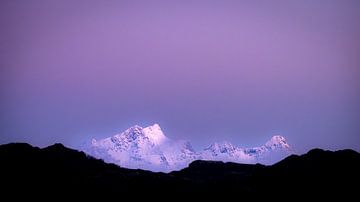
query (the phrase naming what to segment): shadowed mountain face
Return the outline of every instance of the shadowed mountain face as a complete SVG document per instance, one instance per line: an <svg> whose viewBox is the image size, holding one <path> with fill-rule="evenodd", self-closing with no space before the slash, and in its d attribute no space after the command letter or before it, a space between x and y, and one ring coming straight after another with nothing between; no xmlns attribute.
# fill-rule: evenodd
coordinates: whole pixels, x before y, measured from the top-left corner
<svg viewBox="0 0 360 202"><path fill-rule="evenodd" d="M295 194L312 194L329 196L334 195L355 196L357 189L354 185L359 182L360 154L351 150L345 150L333 152L316 149L310 151L306 154L299 156L293 155L271 166L266 166L258 164L254 165L197 160L193 162L185 169L166 174L147 171L121 168L113 164L108 164L88 156L84 153L67 148L60 144L41 149L24 143L14 143L0 146L0 183L4 193L24 193L34 195L42 195L42 193L61 194L76 194L89 196L93 193L116 197L116 193L131 192L173 193L178 192L203 193L203 192L215 194L226 193L241 194L245 196L261 197L272 193Z"/></svg>

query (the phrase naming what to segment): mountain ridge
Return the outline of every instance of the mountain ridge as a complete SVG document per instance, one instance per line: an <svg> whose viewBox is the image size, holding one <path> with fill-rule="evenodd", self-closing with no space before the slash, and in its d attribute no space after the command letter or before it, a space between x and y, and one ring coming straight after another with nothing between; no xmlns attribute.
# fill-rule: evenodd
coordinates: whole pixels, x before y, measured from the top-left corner
<svg viewBox="0 0 360 202"><path fill-rule="evenodd" d="M165 136L159 124L155 124L144 128L137 125L131 127L123 132L110 137L98 140L93 139L90 146L81 150L92 156L124 167L145 169L153 171L157 171L170 172L175 170L179 170L186 167L189 163L195 160L216 160L243 163L258 163L271 164L281 159L291 153L291 148L287 143L284 137L277 135L274 136L262 146L251 148L242 148L235 146L231 143L226 141L214 143L200 151L195 151L189 141L179 140L172 140Z"/></svg>

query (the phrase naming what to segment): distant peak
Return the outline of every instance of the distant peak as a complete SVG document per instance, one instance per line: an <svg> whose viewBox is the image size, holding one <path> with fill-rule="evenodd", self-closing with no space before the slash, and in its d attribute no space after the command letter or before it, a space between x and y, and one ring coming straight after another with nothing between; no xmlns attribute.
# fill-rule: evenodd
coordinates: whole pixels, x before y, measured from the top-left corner
<svg viewBox="0 0 360 202"><path fill-rule="evenodd" d="M130 139L134 140L138 138L138 137L142 135L142 132L143 128L137 125L133 126L129 128L119 135L114 135L116 136L112 137L116 139L122 136L124 136Z"/></svg>
<svg viewBox="0 0 360 202"><path fill-rule="evenodd" d="M271 148L279 148L290 149L290 147L283 136L279 135L275 135L267 142L266 142L265 146Z"/></svg>
<svg viewBox="0 0 360 202"><path fill-rule="evenodd" d="M154 143L159 144L166 140L167 138L164 134L161 128L158 124L156 124L156 123L152 125L142 129L145 135L153 141Z"/></svg>
<svg viewBox="0 0 360 202"><path fill-rule="evenodd" d="M161 130L161 126L160 128L159 124L156 123L150 126L146 127L147 128L154 130Z"/></svg>
<svg viewBox="0 0 360 202"><path fill-rule="evenodd" d="M220 142L216 142L211 145L211 146L222 147L235 147L232 145L233 144L227 141L222 141Z"/></svg>
<svg viewBox="0 0 360 202"><path fill-rule="evenodd" d="M216 142L212 144L207 148L205 150L219 151L219 152L223 153L234 150L237 148L231 144L231 143L227 141L223 141L221 142Z"/></svg>

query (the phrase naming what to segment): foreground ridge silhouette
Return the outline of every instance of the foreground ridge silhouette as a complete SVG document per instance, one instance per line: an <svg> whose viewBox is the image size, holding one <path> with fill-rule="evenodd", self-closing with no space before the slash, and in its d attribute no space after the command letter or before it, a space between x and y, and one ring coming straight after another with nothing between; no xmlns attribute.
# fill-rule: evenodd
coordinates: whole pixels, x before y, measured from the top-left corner
<svg viewBox="0 0 360 202"><path fill-rule="evenodd" d="M35 195L40 195L44 192L54 194L77 194L90 195L94 193L115 197L119 193L143 192L162 193L210 193L215 195L224 193L257 197L275 193L292 194L298 195L303 194L334 196L357 196L358 190L357 184L360 178L360 154L352 150L326 151L319 149L314 149L303 155L292 155L271 166L230 163L226 163L215 161L206 161L198 160L193 162L186 168L166 174L147 171L122 168L113 164L108 164L76 150L66 148L61 144L57 144L41 149L25 143L11 143L0 146L0 185L4 194L19 193Z"/></svg>

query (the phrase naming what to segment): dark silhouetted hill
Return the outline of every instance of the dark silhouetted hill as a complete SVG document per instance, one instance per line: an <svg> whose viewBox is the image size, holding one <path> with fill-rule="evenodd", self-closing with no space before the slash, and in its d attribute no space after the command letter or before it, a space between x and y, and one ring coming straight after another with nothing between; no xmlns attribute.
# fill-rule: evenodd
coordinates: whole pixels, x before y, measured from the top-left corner
<svg viewBox="0 0 360 202"><path fill-rule="evenodd" d="M292 155L272 166L266 166L258 164L252 165L211 161L194 161L186 168L180 171L175 171L167 174L163 173L154 173L149 171L128 169L105 163L101 160L95 159L82 152L67 148L60 144L56 144L42 149L23 143L13 143L0 146L0 181L2 193L10 194L17 193L33 195L52 194L66 195L71 194L83 195L88 197L94 194L98 196L117 196L122 193L182 193L205 193L215 195L220 195L226 193L238 194L239 196L264 197L276 194L297 196L314 194L318 196L357 196L359 179L360 163L360 154L352 150L343 150L334 152L314 149L301 156Z"/></svg>

